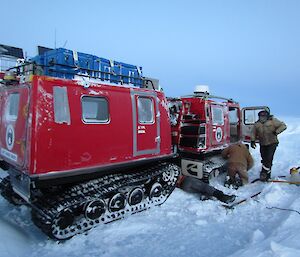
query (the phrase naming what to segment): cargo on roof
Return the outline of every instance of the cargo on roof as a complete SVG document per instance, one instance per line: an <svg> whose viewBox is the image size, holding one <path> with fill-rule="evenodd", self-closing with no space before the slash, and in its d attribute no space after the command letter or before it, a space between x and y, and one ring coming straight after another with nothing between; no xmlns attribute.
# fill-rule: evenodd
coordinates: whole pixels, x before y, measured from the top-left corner
<svg viewBox="0 0 300 257"><path fill-rule="evenodd" d="M6 45L0 44L0 56L14 57L17 58L23 59L24 57L23 53L23 49L21 48L14 47Z"/></svg>
<svg viewBox="0 0 300 257"><path fill-rule="evenodd" d="M70 50L62 48L56 49L42 49L41 54L31 59L31 61L40 66L44 75L49 76L68 79L74 79L77 75L86 77L99 79L103 81L107 81L111 83L120 84L126 84L138 87L143 87L142 72L142 67L112 60L107 59L93 55Z"/></svg>

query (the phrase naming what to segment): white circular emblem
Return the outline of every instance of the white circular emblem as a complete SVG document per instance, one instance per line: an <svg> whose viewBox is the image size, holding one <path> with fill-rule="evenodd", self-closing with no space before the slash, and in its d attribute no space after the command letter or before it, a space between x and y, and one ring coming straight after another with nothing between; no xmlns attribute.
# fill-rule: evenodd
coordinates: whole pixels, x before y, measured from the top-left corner
<svg viewBox="0 0 300 257"><path fill-rule="evenodd" d="M8 150L12 150L13 146L14 146L15 136L14 129L12 125L8 125L7 129L6 130L6 143Z"/></svg>
<svg viewBox="0 0 300 257"><path fill-rule="evenodd" d="M223 132L221 127L218 127L216 130L216 132L215 137L217 142L221 142L221 141L223 137Z"/></svg>

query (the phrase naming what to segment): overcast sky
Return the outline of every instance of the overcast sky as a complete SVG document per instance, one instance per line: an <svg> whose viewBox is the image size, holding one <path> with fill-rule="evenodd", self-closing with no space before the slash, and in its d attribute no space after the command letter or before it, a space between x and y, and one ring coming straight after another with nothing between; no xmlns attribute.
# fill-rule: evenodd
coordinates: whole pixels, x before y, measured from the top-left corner
<svg viewBox="0 0 300 257"><path fill-rule="evenodd" d="M191 93L197 84L208 84L212 94L235 98L242 106L259 105L267 105L271 107L271 112L276 115L300 116L299 100L300 94L300 1L294 0L206 0L162 1L164 0L138 1L125 0L65 1L1 0L1 30L0 43L20 47L26 51L28 56L36 56L36 46L41 45L49 47L65 47L70 49L93 54L106 58L142 66L144 75L159 78L167 96L178 96Z"/></svg>

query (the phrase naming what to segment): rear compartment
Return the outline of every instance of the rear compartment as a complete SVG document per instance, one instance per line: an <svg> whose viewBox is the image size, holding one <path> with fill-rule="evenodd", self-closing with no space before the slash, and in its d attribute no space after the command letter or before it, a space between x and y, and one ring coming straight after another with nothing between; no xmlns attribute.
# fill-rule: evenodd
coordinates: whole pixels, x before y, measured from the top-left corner
<svg viewBox="0 0 300 257"><path fill-rule="evenodd" d="M142 161L159 159L172 156L171 148L170 127L168 123L168 114L164 104L166 100L161 92L132 88L92 84L87 88L82 87L78 81L57 79L41 76L33 76L30 85L21 85L9 87L0 94L3 99L1 103L2 114L1 119L1 135L0 139L1 157L15 169L27 174L32 178L45 179L52 179L92 173L116 165L137 164Z"/></svg>
<svg viewBox="0 0 300 257"><path fill-rule="evenodd" d="M31 146L27 145L28 141L28 133L29 102L30 94L28 85L25 84L21 86L12 86L2 90L0 90L1 98L0 106L1 114L0 146L1 150L0 149L1 158L7 162L11 164L17 168L27 173L28 171L28 164L26 161L27 153L27 149Z"/></svg>

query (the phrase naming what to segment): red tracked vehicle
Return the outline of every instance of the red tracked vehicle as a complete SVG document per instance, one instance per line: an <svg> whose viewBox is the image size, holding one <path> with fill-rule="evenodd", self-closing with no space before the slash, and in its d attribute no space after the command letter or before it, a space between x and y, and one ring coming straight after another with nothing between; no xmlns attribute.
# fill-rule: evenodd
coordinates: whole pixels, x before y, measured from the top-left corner
<svg viewBox="0 0 300 257"><path fill-rule="evenodd" d="M32 207L32 218L35 224L51 237L59 240L66 239L83 232L101 223L106 223L122 218L127 215L145 210L154 205L160 205L167 199L175 186L179 171L177 166L168 162L174 156L171 145L168 104L164 94L157 89L155 80L145 78L139 75L139 68L102 59L96 59L97 71L83 65L94 61L93 57L78 53L71 55L69 50L53 50L54 56L43 56L43 60L33 61L18 68L18 80L5 78L0 89L0 159L3 168L8 168L8 175L1 183L1 194L13 204L26 203ZM42 73L47 75L36 75Z"/></svg>
<svg viewBox="0 0 300 257"><path fill-rule="evenodd" d="M30 63L17 67L18 81L11 76L3 80L0 90L0 164L10 174L0 184L1 194L13 204L28 203L32 209L32 219L46 234L55 239L66 239L83 232L101 223L107 223L163 203L174 189L179 173L179 166L170 163L176 155L184 174L208 181L210 177L217 175L225 161L220 156L220 151L231 143L247 139L257 116L257 111L265 107L249 108L242 110L234 100L211 96L206 87L198 87L194 95L168 100L158 88L156 80L141 77L141 68L63 49L56 49L34 58Z"/></svg>
<svg viewBox="0 0 300 257"><path fill-rule="evenodd" d="M171 120L172 142L173 146L178 150L179 161L183 175L195 177L201 179L206 182L211 178L217 176L224 168L225 161L221 156L221 151L232 143L236 143L242 141L249 142L252 128L258 116L257 113L263 109L269 108L264 106L240 108L239 104L233 100L208 94L209 90L207 86L197 86L193 95L185 96L178 98L169 98L169 104Z"/></svg>

